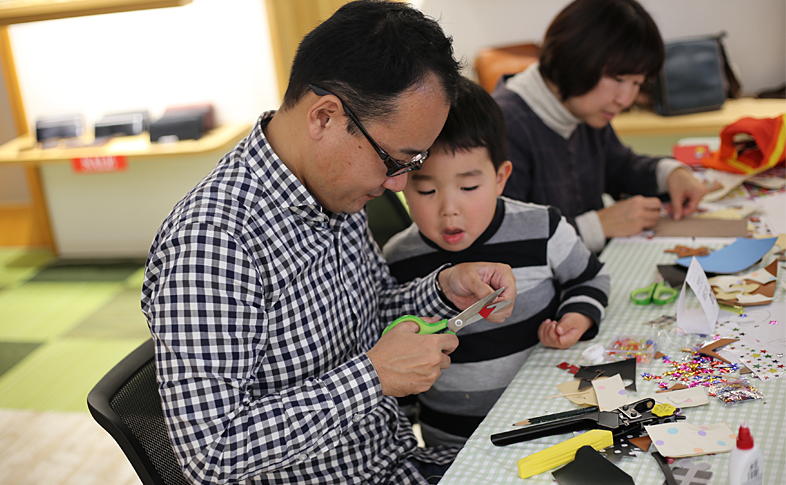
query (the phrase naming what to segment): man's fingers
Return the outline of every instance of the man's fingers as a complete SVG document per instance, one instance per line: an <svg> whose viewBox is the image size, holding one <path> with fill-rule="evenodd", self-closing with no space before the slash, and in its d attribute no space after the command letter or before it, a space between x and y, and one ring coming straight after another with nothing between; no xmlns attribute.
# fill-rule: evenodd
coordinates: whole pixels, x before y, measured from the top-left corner
<svg viewBox="0 0 786 485"><path fill-rule="evenodd" d="M443 337L440 343L441 351L446 355L451 353L458 347L459 343L458 337L454 334L443 334L438 337ZM448 363L450 361L448 358Z"/></svg>

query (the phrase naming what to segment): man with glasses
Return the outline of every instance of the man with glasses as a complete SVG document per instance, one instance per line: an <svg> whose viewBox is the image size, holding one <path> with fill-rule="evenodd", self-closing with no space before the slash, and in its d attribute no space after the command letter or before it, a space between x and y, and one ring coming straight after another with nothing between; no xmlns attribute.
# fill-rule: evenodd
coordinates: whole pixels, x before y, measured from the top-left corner
<svg viewBox="0 0 786 485"><path fill-rule="evenodd" d="M441 475L457 450L419 448L409 422L398 409L395 397L427 390L450 362L449 354L459 343L454 334L420 335L416 324L407 321L381 336L388 323L403 314L448 317L498 288L506 287L501 299L512 300L517 292L510 267L483 262L441 268L424 278L400 286L392 277L368 231L363 206L387 188L398 192L406 184L407 172L419 168L443 125L456 90L458 71L449 40L435 22L403 3L368 1L349 2L303 39L296 56L281 110L263 113L254 129L174 208L154 239L146 269L141 303L156 344L157 377L171 443L186 475L193 483L422 483L430 474ZM491 318L500 322L511 313L510 305Z"/></svg>

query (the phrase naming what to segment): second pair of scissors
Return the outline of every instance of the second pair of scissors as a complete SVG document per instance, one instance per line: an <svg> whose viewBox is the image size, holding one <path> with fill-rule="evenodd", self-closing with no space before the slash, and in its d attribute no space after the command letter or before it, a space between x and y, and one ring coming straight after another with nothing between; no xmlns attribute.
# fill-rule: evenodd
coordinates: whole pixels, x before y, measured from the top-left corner
<svg viewBox="0 0 786 485"><path fill-rule="evenodd" d="M630 295L631 300L638 305L647 305L651 303L658 305L662 305L670 303L676 299L678 293L676 289L672 288L662 281L658 282L657 281L647 286L633 290Z"/></svg>
<svg viewBox="0 0 786 485"><path fill-rule="evenodd" d="M411 315L406 315L398 318L388 325L386 329L383 331L383 335L398 324L404 321L414 321L420 326L418 334L432 334L442 332L451 333L455 333L462 328L482 319L486 318L512 302L508 300L492 303L506 288L503 287L483 298L460 313L455 317L449 319L445 319L432 323L427 322L419 317Z"/></svg>

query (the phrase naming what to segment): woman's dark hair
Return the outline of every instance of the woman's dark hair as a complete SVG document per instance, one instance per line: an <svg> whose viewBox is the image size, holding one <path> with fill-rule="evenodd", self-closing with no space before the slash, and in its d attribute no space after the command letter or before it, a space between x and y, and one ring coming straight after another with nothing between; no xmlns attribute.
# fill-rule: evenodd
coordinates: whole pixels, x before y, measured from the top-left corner
<svg viewBox="0 0 786 485"><path fill-rule="evenodd" d="M466 151L479 147L485 147L496 171L503 162L508 160L507 149L507 127L504 115L500 107L488 92L479 85L467 79L462 77L459 83L456 100L451 107L445 125L436 140L432 148L454 154L460 151Z"/></svg>
<svg viewBox="0 0 786 485"><path fill-rule="evenodd" d="M295 55L282 109L292 108L309 90L308 83L338 95L362 122L379 120L393 115L399 95L423 82L431 74L435 75L443 88L449 102L453 101L459 76L459 63L453 58L452 40L445 35L438 23L414 8L402 3L370 0L347 3L303 38ZM354 125L350 123L350 130L354 130Z"/></svg>
<svg viewBox="0 0 786 485"><path fill-rule="evenodd" d="M664 46L657 25L641 5L634 0L576 0L564 8L555 18L547 30L542 46L539 69L543 77L557 86L562 99L582 95L594 88L603 76L615 76L629 74L642 74L651 79L660 71L664 58Z"/></svg>

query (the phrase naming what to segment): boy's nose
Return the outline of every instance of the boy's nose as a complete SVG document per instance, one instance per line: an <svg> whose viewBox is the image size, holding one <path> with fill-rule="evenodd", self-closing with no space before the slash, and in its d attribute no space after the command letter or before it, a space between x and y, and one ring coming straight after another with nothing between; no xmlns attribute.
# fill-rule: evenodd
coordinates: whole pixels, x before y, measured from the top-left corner
<svg viewBox="0 0 786 485"><path fill-rule="evenodd" d="M448 217L458 215L458 208L456 204L454 204L449 201L442 201L441 208L440 212L443 217Z"/></svg>

